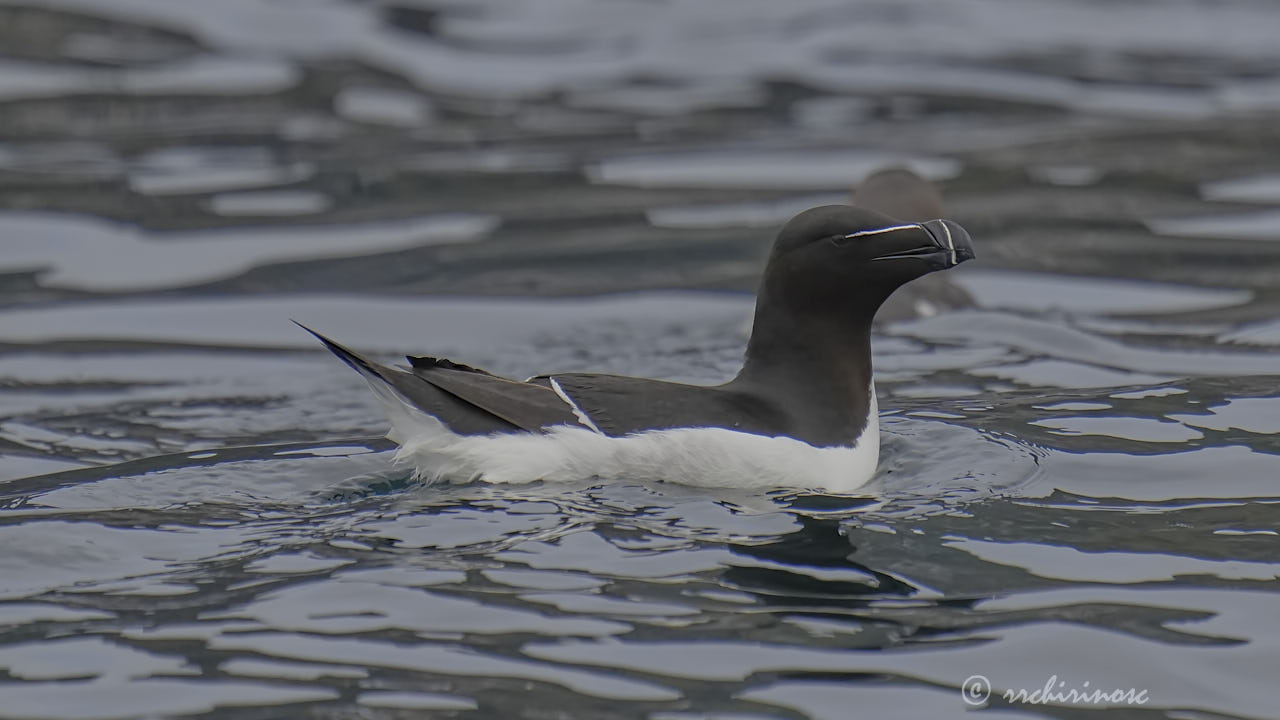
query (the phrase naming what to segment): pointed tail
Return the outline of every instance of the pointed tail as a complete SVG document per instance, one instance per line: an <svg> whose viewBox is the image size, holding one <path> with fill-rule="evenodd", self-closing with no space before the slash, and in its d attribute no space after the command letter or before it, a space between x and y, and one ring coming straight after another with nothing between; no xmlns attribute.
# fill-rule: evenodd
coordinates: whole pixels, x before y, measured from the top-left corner
<svg viewBox="0 0 1280 720"><path fill-rule="evenodd" d="M387 373L390 369L364 357L352 350L328 338L295 320L291 321L315 337L328 349L347 364L361 374L371 379L375 378L384 382L390 383Z"/></svg>
<svg viewBox="0 0 1280 720"><path fill-rule="evenodd" d="M508 420L503 412L490 410L483 404L470 399L475 393L456 394L460 383L466 387L465 378L481 378L501 386L501 390L510 391L512 386L529 391L551 393L543 388L509 381L444 360L422 359L414 363L418 367L409 372L375 362L294 321L298 325L314 336L341 360L362 375L392 422L393 432L389 437L399 442L412 437L437 437L442 430L465 434L482 434L519 429L538 429L542 422L527 427L516 420ZM465 377L442 386L425 374L424 368L432 368L438 373L453 373ZM559 408L560 401L556 398L553 407ZM499 392L490 387L489 396Z"/></svg>

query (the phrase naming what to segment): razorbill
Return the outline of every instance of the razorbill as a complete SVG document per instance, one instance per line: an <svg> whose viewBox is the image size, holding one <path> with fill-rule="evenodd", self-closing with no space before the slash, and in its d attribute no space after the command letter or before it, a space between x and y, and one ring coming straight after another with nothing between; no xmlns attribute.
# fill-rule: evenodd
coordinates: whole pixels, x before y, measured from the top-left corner
<svg viewBox="0 0 1280 720"><path fill-rule="evenodd" d="M870 349L871 324L878 308L899 286L934 271L949 268L975 256L968 233L950 219L908 223L858 206L834 205L805 210L784 225L771 250L758 293L752 331L741 372L722 386L702 386L616 375L579 373L538 375L520 383L442 358L408 356L409 366L383 366L313 332L331 351L366 378L393 424L388 436L400 445L396 460L413 464L418 479L505 483L578 480L601 477L635 480L671 480L693 485L728 487L799 487L846 493L863 485L873 475L879 456L879 428Z"/></svg>

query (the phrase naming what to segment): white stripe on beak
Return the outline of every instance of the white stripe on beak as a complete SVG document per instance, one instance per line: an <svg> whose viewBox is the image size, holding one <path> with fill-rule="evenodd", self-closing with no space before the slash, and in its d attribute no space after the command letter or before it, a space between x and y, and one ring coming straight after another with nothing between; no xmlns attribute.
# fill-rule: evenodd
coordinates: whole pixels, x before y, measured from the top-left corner
<svg viewBox="0 0 1280 720"><path fill-rule="evenodd" d="M952 266L957 265L957 256L952 235L945 221L940 223L944 231L945 239L950 255L950 261Z"/></svg>

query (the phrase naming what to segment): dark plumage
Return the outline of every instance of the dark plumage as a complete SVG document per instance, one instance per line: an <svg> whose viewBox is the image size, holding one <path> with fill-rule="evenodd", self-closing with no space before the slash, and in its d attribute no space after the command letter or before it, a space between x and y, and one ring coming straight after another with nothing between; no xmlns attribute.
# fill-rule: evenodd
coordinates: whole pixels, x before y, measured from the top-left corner
<svg viewBox="0 0 1280 720"><path fill-rule="evenodd" d="M733 380L718 386L699 386L641 378L582 373L542 375L520 383L442 358L411 357L407 368L385 367L317 334L323 344L376 385L390 387L401 399L443 422L452 432L462 435L544 430L561 425L579 426L615 437L648 430L701 427L725 428L755 435L791 437L817 447L849 446L861 436L873 406L870 330L877 309L900 285L933 271L947 268L974 256L965 230L951 221L904 222L861 207L839 205L814 208L797 215L781 230L771 252L758 295L753 329L743 368Z"/></svg>

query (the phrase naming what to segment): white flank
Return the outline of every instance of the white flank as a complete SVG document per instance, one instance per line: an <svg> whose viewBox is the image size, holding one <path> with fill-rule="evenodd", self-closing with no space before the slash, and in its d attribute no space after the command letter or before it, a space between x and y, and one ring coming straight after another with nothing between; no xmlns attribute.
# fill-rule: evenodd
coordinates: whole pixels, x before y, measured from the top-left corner
<svg viewBox="0 0 1280 720"><path fill-rule="evenodd" d="M523 432L470 435L456 435L437 419L403 401L390 387L376 378L367 378L393 425L387 436L400 445L395 461L413 465L415 477L428 482L447 481L461 483L479 481L492 483L571 482L600 478L633 481L667 481L698 486L748 489L786 487L813 489L842 493L856 490L871 478L879 460L878 409L873 385L869 417L864 433L847 447L818 448L793 438L760 436L721 428L694 428L645 431L616 439L586 428L564 425L543 433Z"/></svg>

